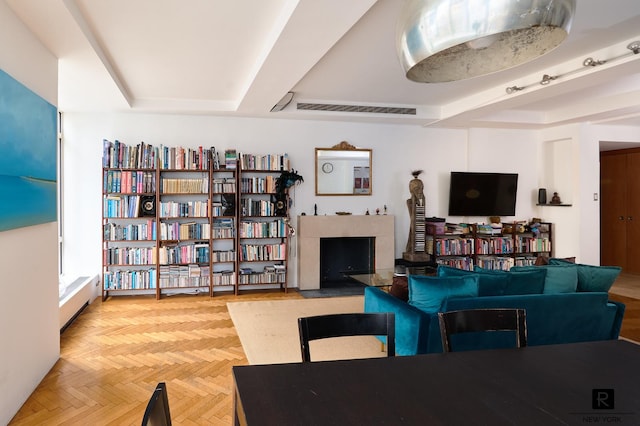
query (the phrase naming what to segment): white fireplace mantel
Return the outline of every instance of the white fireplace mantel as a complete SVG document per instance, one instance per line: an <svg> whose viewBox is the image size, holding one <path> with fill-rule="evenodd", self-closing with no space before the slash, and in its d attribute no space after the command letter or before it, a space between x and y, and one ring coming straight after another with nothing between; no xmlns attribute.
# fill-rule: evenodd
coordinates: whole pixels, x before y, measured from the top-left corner
<svg viewBox="0 0 640 426"><path fill-rule="evenodd" d="M393 268L395 252L394 219L393 215L351 215L317 216L306 215L297 217L298 230L297 234L298 242L298 284L300 290L320 289L320 238L346 237L375 237L375 269Z"/></svg>

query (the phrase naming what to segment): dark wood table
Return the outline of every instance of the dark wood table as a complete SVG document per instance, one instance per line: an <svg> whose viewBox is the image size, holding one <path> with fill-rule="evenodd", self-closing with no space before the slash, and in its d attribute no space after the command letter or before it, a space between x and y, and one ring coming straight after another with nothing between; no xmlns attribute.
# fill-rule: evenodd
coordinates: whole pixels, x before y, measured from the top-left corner
<svg viewBox="0 0 640 426"><path fill-rule="evenodd" d="M594 423L640 425L640 346L622 340L608 341L494 350L359 360L233 367L235 388L234 411L236 424L261 425L493 425L580 425Z"/></svg>

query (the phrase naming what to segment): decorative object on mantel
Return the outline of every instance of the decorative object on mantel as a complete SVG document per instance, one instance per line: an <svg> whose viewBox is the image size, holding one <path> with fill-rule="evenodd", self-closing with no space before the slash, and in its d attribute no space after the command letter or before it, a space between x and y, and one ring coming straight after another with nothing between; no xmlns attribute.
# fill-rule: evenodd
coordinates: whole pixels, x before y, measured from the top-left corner
<svg viewBox="0 0 640 426"><path fill-rule="evenodd" d="M317 204L314 204L314 216L315 216L319 215L317 213Z"/></svg>
<svg viewBox="0 0 640 426"><path fill-rule="evenodd" d="M370 215L369 209L367 207L365 215Z"/></svg>
<svg viewBox="0 0 640 426"><path fill-rule="evenodd" d="M561 204L561 200L558 194L558 192L554 192L552 198L550 202L550 204Z"/></svg>
<svg viewBox="0 0 640 426"><path fill-rule="evenodd" d="M387 206L385 203L384 208L384 213L382 214L387 215Z"/></svg>
<svg viewBox="0 0 640 426"><path fill-rule="evenodd" d="M353 214L351 212L339 211L334 213L336 213L336 215L349 215Z"/></svg>
<svg viewBox="0 0 640 426"><path fill-rule="evenodd" d="M406 260L414 262L421 262L429 260L429 256L425 251L425 214L426 200L424 194L424 184L418 177L424 170L415 170L411 172L413 178L409 184L411 198L406 201L410 218L410 226L408 239L405 251L402 256Z"/></svg>
<svg viewBox="0 0 640 426"><path fill-rule="evenodd" d="M376 208L376 215L379 215L380 213L380 209L378 208Z"/></svg>

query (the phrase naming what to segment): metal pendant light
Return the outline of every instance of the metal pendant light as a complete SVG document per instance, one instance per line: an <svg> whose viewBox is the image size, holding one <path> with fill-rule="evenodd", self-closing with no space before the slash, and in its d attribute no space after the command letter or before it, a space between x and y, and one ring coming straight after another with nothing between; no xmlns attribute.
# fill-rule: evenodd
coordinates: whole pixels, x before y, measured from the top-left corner
<svg viewBox="0 0 640 426"><path fill-rule="evenodd" d="M397 49L407 78L414 81L431 83L461 80L500 71L532 60L550 51L559 45L568 35L576 7L575 0L405 0L405 5L398 22L397 35Z"/></svg>

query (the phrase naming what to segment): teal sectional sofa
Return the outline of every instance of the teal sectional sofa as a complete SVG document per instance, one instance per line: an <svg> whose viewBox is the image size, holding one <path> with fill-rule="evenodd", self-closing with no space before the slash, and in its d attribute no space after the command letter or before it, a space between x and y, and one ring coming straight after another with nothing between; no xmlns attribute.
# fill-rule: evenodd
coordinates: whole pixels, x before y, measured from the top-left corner
<svg viewBox="0 0 640 426"><path fill-rule="evenodd" d="M625 308L624 304L608 300L608 291L602 291L606 286L582 285L582 292L577 284L558 285L558 277L565 273L554 267L547 283L546 268L508 272L479 271L475 272L462 271L444 267L439 269L436 277L408 276L409 300L405 301L375 287L365 288L364 305L365 312L394 312L396 325L396 355L410 355L442 352L437 312L465 309L498 308L526 308L528 339L529 346L613 339L618 339ZM502 333L492 333L488 342L486 332L483 336L477 335L462 336L456 345L457 350L469 350L505 346L511 343L513 338ZM569 274L569 278L577 275L578 266L574 265L577 274ZM545 293L545 283L549 289Z"/></svg>

